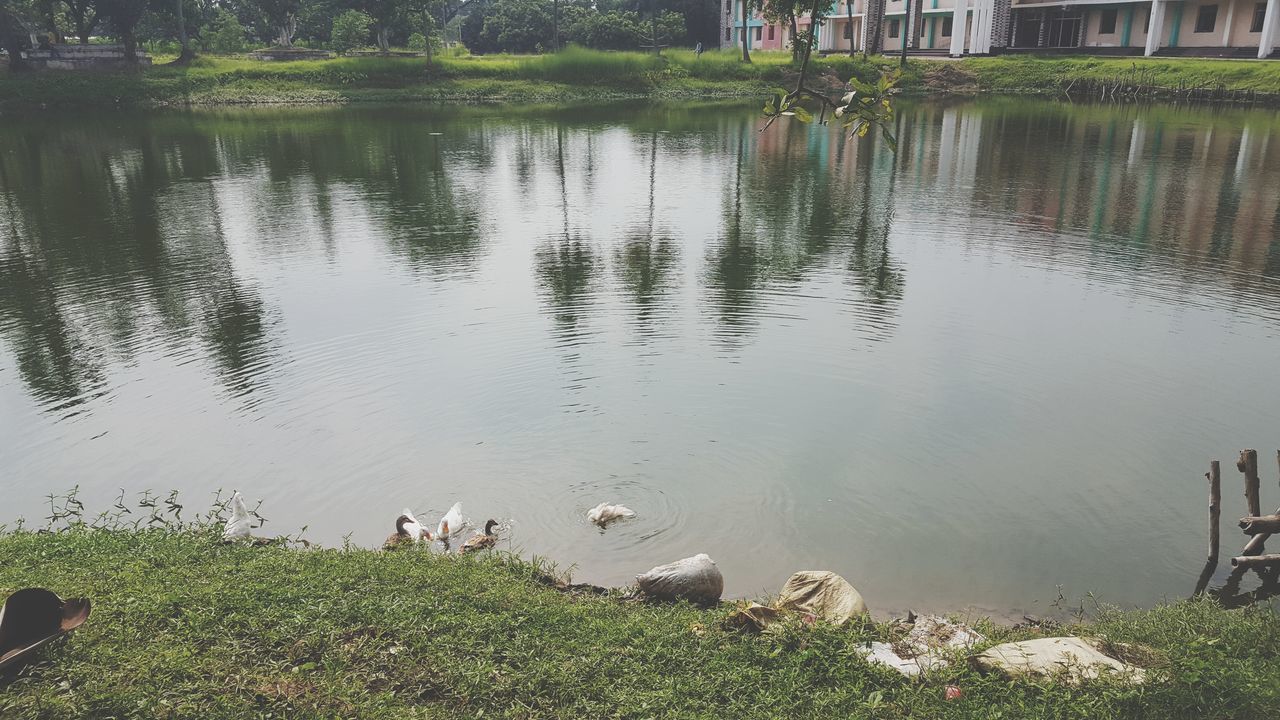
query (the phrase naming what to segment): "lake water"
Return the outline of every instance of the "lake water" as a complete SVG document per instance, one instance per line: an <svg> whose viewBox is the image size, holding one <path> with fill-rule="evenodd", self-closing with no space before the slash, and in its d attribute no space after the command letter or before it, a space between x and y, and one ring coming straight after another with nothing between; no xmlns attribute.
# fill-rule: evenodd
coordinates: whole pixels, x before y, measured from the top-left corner
<svg viewBox="0 0 1280 720"><path fill-rule="evenodd" d="M403 505L433 517L459 499L471 520L507 519L511 548L551 558L585 581L620 585L650 566L705 551L719 562L731 596L776 592L792 570L833 569L854 582L875 610L978 608L995 612L1046 611L1059 594L1141 605L1189 594L1204 558L1207 461L1224 460L1224 557L1240 544L1232 521L1245 512L1234 455L1243 446L1261 450L1265 509L1280 505L1275 458L1280 426L1280 119L1271 111L1079 106L995 99L987 102L901 104L897 156L877 141L848 141L835 128L778 125L760 134L757 104L545 109L331 108L7 119L0 132L0 522L47 515L46 494L78 486L89 510L108 509L120 491L179 489L189 509L206 507L217 487L262 499L269 532L297 531L325 544L380 544ZM639 514L601 533L583 517L598 501L624 502Z"/></svg>

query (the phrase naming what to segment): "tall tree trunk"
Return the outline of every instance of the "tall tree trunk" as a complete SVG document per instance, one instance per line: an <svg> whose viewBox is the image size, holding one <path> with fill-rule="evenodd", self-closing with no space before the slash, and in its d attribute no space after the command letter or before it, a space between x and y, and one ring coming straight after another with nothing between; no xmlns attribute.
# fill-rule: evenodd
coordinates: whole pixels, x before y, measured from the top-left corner
<svg viewBox="0 0 1280 720"><path fill-rule="evenodd" d="M790 14L789 20L792 42L791 40L792 61L793 63L799 59L800 48L798 44L799 38L798 22L795 14ZM811 23L813 21L811 17Z"/></svg>
<svg viewBox="0 0 1280 720"><path fill-rule="evenodd" d="M379 25L376 32L376 41L380 51L384 54L389 53L389 35L390 29L385 26Z"/></svg>
<svg viewBox="0 0 1280 720"><path fill-rule="evenodd" d="M901 44L900 63L900 67L905 69L907 62L907 54L908 42L912 33L916 32L916 29L912 28L911 17L911 0L904 0L904 11L902 32L900 38Z"/></svg>
<svg viewBox="0 0 1280 720"><path fill-rule="evenodd" d="M8 56L8 64L10 72L18 72L31 69L29 65L21 54L24 44L24 37L16 29L12 30L0 27L0 31L3 35L0 39ZM5 19L0 16L0 24L6 23Z"/></svg>
<svg viewBox="0 0 1280 720"><path fill-rule="evenodd" d="M195 57L188 38L184 14L184 0L175 0L179 40L181 49L178 58L171 64L181 66L190 64Z"/></svg>
<svg viewBox="0 0 1280 720"><path fill-rule="evenodd" d="M132 64L137 64L137 59L136 54L137 40L135 32L132 27L122 33L123 39L125 58L125 62Z"/></svg>
<svg viewBox="0 0 1280 720"><path fill-rule="evenodd" d="M289 13L285 18L283 23L278 27L279 33L277 40L279 47L292 48L292 38L296 28L296 17Z"/></svg>
<svg viewBox="0 0 1280 720"><path fill-rule="evenodd" d="M748 0L739 0L741 4L741 11L742 27L740 31L742 48L742 61L746 63L751 63L749 48L748 8Z"/></svg>
<svg viewBox="0 0 1280 720"><path fill-rule="evenodd" d="M849 45L849 57L852 58L855 56L855 48L853 28L853 0L846 0L847 18L847 22L846 31L848 35ZM865 22L865 13L864 20Z"/></svg>

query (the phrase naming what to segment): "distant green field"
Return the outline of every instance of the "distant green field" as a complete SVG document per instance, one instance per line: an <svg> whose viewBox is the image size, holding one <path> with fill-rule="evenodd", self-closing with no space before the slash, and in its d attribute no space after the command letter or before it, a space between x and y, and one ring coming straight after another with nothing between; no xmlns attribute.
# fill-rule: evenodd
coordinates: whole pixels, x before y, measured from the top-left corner
<svg viewBox="0 0 1280 720"><path fill-rule="evenodd" d="M189 67L166 67L162 56L152 68L132 72L88 73L60 72L0 74L0 108L73 107L423 101L482 101L505 102L605 100L622 97L730 97L762 95L795 75L789 52L755 52L747 65L732 51L711 51L698 56L689 51L671 50L659 57L639 53L603 52L572 48L556 54L533 56L441 56L428 63L425 58L359 57L314 61L266 62L240 57L202 57ZM1280 96L1280 63L1226 60L1007 56L958 60L911 59L900 87L913 93L1019 93L1058 94L1074 80L1112 80L1141 71L1143 82L1169 88L1216 86ZM897 66L897 58L831 56L814 59L815 71L838 83L854 75L866 80Z"/></svg>

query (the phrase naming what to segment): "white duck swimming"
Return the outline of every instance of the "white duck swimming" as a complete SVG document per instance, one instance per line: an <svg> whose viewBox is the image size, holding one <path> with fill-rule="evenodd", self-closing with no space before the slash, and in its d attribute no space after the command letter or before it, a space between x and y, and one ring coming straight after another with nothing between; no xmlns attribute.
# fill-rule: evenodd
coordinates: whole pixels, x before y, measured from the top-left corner
<svg viewBox="0 0 1280 720"><path fill-rule="evenodd" d="M417 520L407 507L396 520L396 533L387 537L383 547L388 550L421 542L430 542L433 538L431 532Z"/></svg>
<svg viewBox="0 0 1280 720"><path fill-rule="evenodd" d="M440 521L438 525L435 537L441 541L444 545L447 551L449 548L449 537L456 536L465 528L465 522L462 515L461 503L457 501L445 514Z"/></svg>
<svg viewBox="0 0 1280 720"><path fill-rule="evenodd" d="M224 526L223 541L232 542L249 538L252 524L252 517L247 508L240 492L236 491L233 495L230 505L231 515Z"/></svg>
<svg viewBox="0 0 1280 720"><path fill-rule="evenodd" d="M587 512L587 519L591 522L603 528L613 521L622 518L633 517L637 514L630 509L623 505L606 503L602 502Z"/></svg>

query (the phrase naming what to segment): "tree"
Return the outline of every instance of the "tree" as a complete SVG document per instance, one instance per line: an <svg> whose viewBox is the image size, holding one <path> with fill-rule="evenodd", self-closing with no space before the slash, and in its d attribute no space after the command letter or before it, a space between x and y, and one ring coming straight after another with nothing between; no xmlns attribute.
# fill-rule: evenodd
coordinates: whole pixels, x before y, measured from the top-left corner
<svg viewBox="0 0 1280 720"><path fill-rule="evenodd" d="M791 30L791 48L793 61L798 60L803 48L804 39L798 30L797 18L804 13L807 9L805 0L757 0L759 9L765 21L774 24L787 24ZM816 19L811 17L810 34L815 26Z"/></svg>
<svg viewBox="0 0 1280 720"><path fill-rule="evenodd" d="M97 0L98 12L103 16L114 33L120 38L124 45L126 63L135 63L137 42L136 29L139 23L148 10L148 0Z"/></svg>
<svg viewBox="0 0 1280 720"><path fill-rule="evenodd" d="M331 44L334 50L340 53L346 53L352 50L365 45L368 39L373 19L363 12L356 10L348 10L337 17L334 21L331 36Z"/></svg>
<svg viewBox="0 0 1280 720"><path fill-rule="evenodd" d="M302 0L256 0L256 5L261 11L275 32L274 40L279 47L292 47L292 41L297 29L298 15L302 8Z"/></svg>
<svg viewBox="0 0 1280 720"><path fill-rule="evenodd" d="M65 7L67 19L71 22L74 35L78 38L81 45L87 45L92 34L100 20L97 5L97 0L62 0Z"/></svg>
<svg viewBox="0 0 1280 720"><path fill-rule="evenodd" d="M568 42L590 48L608 50L636 50L647 38L649 33L636 13L612 11L613 12L593 12L585 13L565 30L565 36Z"/></svg>
<svg viewBox="0 0 1280 720"><path fill-rule="evenodd" d="M383 52L388 52L390 48L390 35L394 28L408 26L410 15L415 15L428 9L426 0L362 0L361 9L372 19L377 47Z"/></svg>
<svg viewBox="0 0 1280 720"><path fill-rule="evenodd" d="M883 139L896 154L897 148L896 138L891 127L895 112L891 97L897 93L896 85L901 76L901 69L891 75L883 73L875 83L863 83L855 76L848 81L852 89L837 102L805 84L813 47L814 27L821 21L820 6L826 0L813 0L810 16L812 20L809 37L805 42L800 69L794 90L777 89L775 98L768 100L763 109L767 129L781 117L792 117L802 122L811 122L814 116L800 103L806 99L817 100L821 106L819 124L826 125L828 109L835 119L855 137L865 137L871 129L878 127Z"/></svg>
<svg viewBox="0 0 1280 720"><path fill-rule="evenodd" d="M184 0L173 0L176 8L176 23L178 30L178 36L180 47L180 52L179 57L172 63L176 65L187 65L194 59L195 55L189 41L184 10Z"/></svg>
<svg viewBox="0 0 1280 720"><path fill-rule="evenodd" d="M40 14L33 0L3 0L0 4L0 45L8 55L10 72L16 72L29 69L29 65L23 59L21 53L27 46L30 37L38 24Z"/></svg>
<svg viewBox="0 0 1280 720"><path fill-rule="evenodd" d="M245 28L240 23L236 16L224 8L218 6L213 20L201 30L200 35L204 49L209 52L221 54L229 54L242 52L245 48Z"/></svg>
<svg viewBox="0 0 1280 720"><path fill-rule="evenodd" d="M493 3L489 0L473 0L468 6L468 13L463 21L459 32L461 41L472 54L484 54L497 51L497 47L484 32L484 24L487 18L491 14Z"/></svg>

